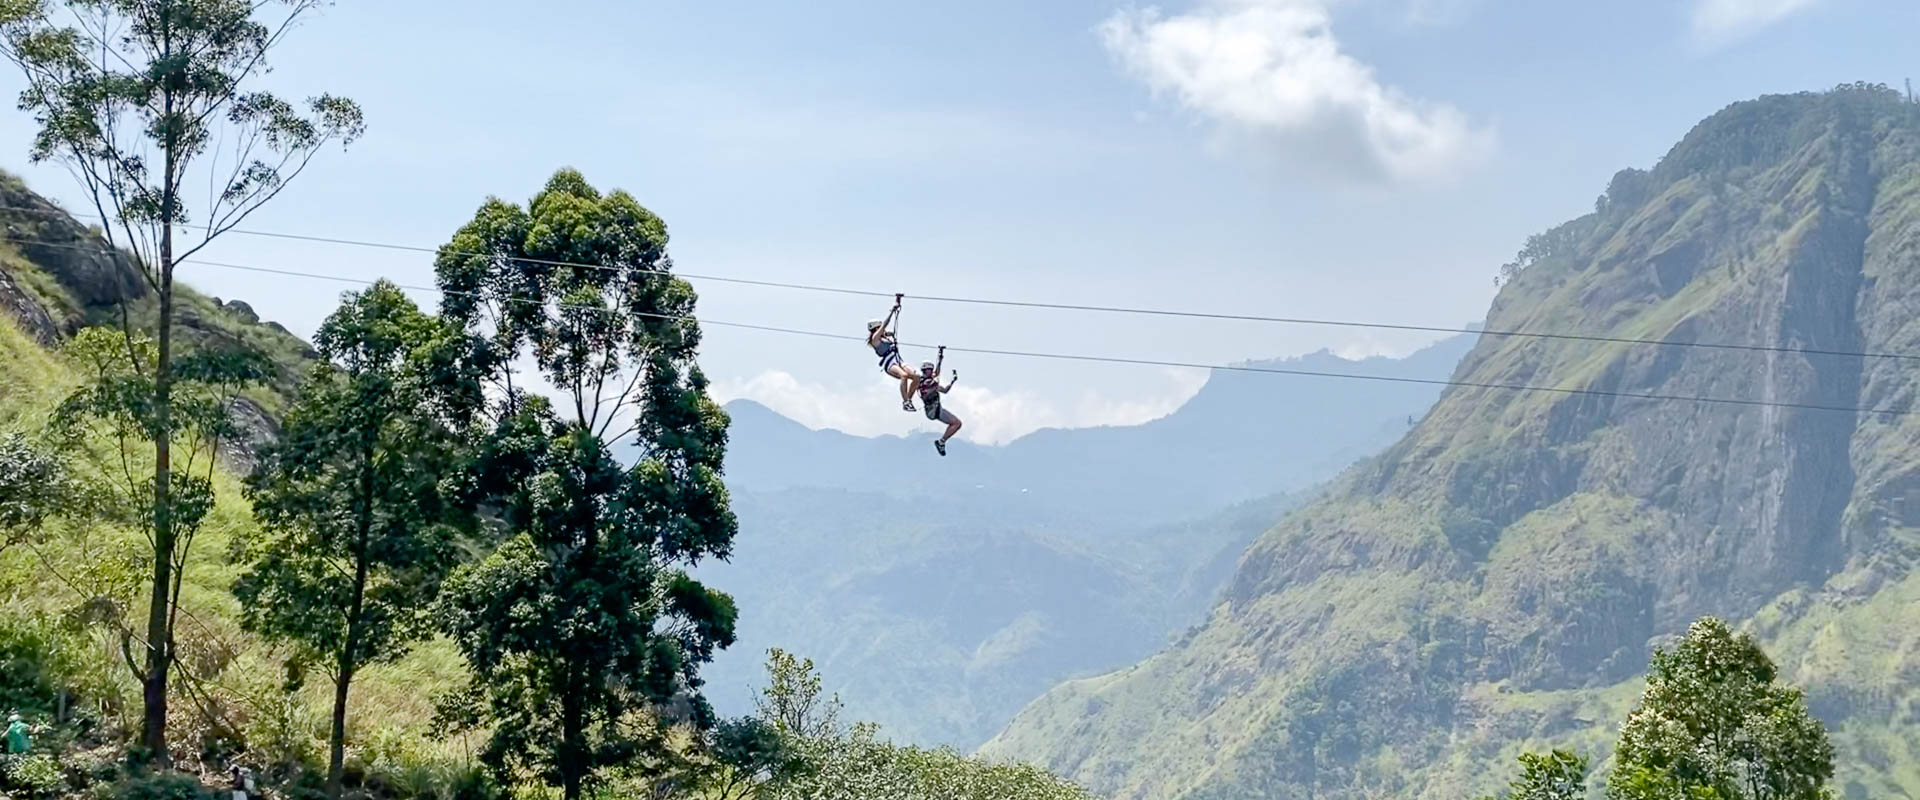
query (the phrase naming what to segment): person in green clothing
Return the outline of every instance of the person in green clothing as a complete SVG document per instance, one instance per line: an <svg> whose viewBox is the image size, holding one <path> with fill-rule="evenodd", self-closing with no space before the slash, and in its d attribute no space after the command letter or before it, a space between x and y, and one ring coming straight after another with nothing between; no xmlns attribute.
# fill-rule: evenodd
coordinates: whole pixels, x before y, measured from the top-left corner
<svg viewBox="0 0 1920 800"><path fill-rule="evenodd" d="M9 716L4 738L7 753L16 755L29 753L31 746L31 739L29 733L29 728L18 713L14 713Z"/></svg>

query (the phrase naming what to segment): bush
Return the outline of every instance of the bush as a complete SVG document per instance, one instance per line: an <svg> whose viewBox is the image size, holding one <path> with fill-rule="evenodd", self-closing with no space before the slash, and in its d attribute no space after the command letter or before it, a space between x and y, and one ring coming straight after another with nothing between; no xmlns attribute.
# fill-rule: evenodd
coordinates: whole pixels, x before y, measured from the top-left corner
<svg viewBox="0 0 1920 800"><path fill-rule="evenodd" d="M217 800L217 795L194 778L185 774L169 772L159 772L129 779L115 786L113 800Z"/></svg>
<svg viewBox="0 0 1920 800"><path fill-rule="evenodd" d="M73 660L65 641L52 626L16 617L0 623L0 709L15 709L28 714L50 714L54 711L58 693L68 687L68 678L74 670Z"/></svg>
<svg viewBox="0 0 1920 800"><path fill-rule="evenodd" d="M32 755L0 757L0 783L11 792L28 798L49 797L59 793L65 783L61 769L53 757L41 754Z"/></svg>

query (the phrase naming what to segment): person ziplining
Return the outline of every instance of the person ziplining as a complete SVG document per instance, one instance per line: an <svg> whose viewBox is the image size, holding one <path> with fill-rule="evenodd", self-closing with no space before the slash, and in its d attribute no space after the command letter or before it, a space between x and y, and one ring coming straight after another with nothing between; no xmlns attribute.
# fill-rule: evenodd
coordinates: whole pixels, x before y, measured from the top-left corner
<svg viewBox="0 0 1920 800"><path fill-rule="evenodd" d="M913 374L903 363L900 352L896 329L903 298L902 294L896 294L894 304L884 320L870 320L867 324L867 342L879 359L879 365L885 373L899 381L903 410L909 412L915 411L912 401L915 379Z"/></svg>
<svg viewBox="0 0 1920 800"><path fill-rule="evenodd" d="M962 428L962 422L956 415L942 407L941 397L950 391L957 379L957 369L944 387L939 383L939 376L943 365L945 345L938 348L938 362L922 362L921 375L918 382L918 390L927 418L946 423L947 427L941 437L934 442L936 449L942 457L947 455L946 443Z"/></svg>

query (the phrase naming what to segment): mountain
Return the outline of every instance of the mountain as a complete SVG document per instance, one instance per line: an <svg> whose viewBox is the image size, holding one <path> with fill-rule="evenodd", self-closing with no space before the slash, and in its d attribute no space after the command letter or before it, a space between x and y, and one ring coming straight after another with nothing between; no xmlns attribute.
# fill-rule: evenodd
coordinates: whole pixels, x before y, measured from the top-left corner
<svg viewBox="0 0 1920 800"><path fill-rule="evenodd" d="M1216 370L1198 393L1173 414L1140 425L1039 431L998 447L955 446L932 480L898 480L895 465L921 463L929 453L928 436L868 438L808 429L752 401L736 400L726 406L733 420L727 472L729 486L739 489L831 488L915 497L966 492L977 498L1042 513L1113 524L1170 523L1196 516L1196 512L1283 492L1305 491L1356 459L1387 446L1440 395L1435 385ZM1247 364L1252 367L1422 380L1442 380L1474 343L1474 334L1450 336L1405 358L1344 359L1327 352Z"/></svg>
<svg viewBox="0 0 1920 800"><path fill-rule="evenodd" d="M741 530L731 562L704 568L702 577L734 594L744 609L739 643L708 669L709 694L723 712L748 710L766 648L776 646L814 658L846 699L851 716L879 721L889 735L906 741L974 748L1000 730L1016 711L1062 680L1092 675L1143 658L1204 615L1243 549L1314 485L1394 440L1440 393L1430 384L1278 376L1221 370L1179 411L1143 425L1039 432L999 447L954 447L949 458L935 461L924 437L859 437L807 428L751 401L732 401L727 478ZM1343 359L1324 352L1251 366L1431 380L1442 380L1473 341L1460 334L1404 358ZM906 475L899 465L930 464Z"/></svg>
<svg viewBox="0 0 1920 800"><path fill-rule="evenodd" d="M1251 545L1204 626L1136 666L1060 686L1022 712L983 752L1031 758L1112 798L1467 797L1491 789L1521 744L1575 746L1600 764L1653 646L1705 613L1745 621L1834 732L1842 797L1920 797L1920 415L1843 410L1911 407L1920 391L1920 362L1805 352L1920 354L1920 107L1881 87L1851 85L1828 93L1772 96L1733 105L1698 124L1652 170L1619 172L1591 213L1529 240L1488 313L1485 327L1775 347L1762 351L1484 336L1454 373L1462 382L1765 401L1763 406L1454 387L1389 450L1358 465Z"/></svg>

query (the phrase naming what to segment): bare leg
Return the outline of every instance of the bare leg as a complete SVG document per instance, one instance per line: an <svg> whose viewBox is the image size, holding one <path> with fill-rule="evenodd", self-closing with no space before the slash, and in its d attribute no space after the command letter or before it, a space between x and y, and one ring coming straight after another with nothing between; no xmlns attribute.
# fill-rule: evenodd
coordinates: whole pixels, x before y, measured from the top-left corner
<svg viewBox="0 0 1920 800"><path fill-rule="evenodd" d="M950 421L942 438L944 440L949 440L962 428L962 421L956 416L951 416Z"/></svg>
<svg viewBox="0 0 1920 800"><path fill-rule="evenodd" d="M903 365L895 365L888 368L888 374L899 379L901 383L901 393L903 409L913 411L912 398L915 382L914 376Z"/></svg>

